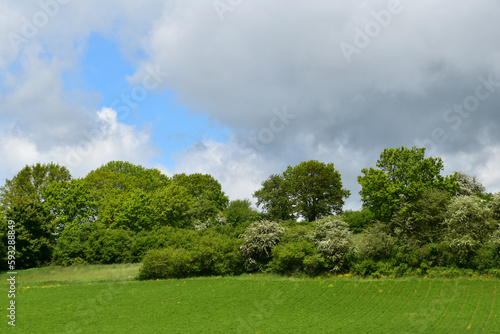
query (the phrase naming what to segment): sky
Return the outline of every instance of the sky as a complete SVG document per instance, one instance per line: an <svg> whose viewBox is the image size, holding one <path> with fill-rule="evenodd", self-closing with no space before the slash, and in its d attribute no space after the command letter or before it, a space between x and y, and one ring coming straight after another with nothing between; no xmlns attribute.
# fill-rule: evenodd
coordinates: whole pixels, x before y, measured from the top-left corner
<svg viewBox="0 0 500 334"><path fill-rule="evenodd" d="M68 167L74 177L81 177L112 160L121 160L160 170L170 176L176 173L207 173L217 178L231 200L249 198L269 175L283 172L286 168L311 159L333 164L342 176L343 185L353 193L346 203L345 209L359 209L361 205L357 178L363 168L373 167L384 148L426 146L428 156L443 158L446 175L458 171L477 176L489 192L500 192L500 26L498 1L431 0L371 1L225 0L188 1L172 0L110 0L106 1L50 0L30 1L0 0L0 185L28 164L55 162Z"/></svg>

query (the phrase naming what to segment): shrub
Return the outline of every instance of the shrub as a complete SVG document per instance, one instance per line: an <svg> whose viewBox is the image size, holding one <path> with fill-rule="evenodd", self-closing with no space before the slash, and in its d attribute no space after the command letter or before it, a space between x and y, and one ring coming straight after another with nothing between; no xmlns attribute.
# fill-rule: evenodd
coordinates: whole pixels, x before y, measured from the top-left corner
<svg viewBox="0 0 500 334"><path fill-rule="evenodd" d="M226 236L213 233L201 237L193 246L192 251L193 257L193 261L197 269L197 275L232 275L241 274L244 270L244 260L239 247L243 241L236 239L232 239Z"/></svg>
<svg viewBox="0 0 500 334"><path fill-rule="evenodd" d="M395 242L391 235L389 234L385 225L381 223L377 223L369 228L360 244L359 249L359 253L360 257L364 259L377 261L389 258L391 256Z"/></svg>
<svg viewBox="0 0 500 334"><path fill-rule="evenodd" d="M155 279L180 278L192 276L196 271L193 261L193 256L191 252L181 248L168 247L160 250L154 249L147 252L143 260L143 265L140 270L139 275L139 279L145 280L146 279Z"/></svg>
<svg viewBox="0 0 500 334"><path fill-rule="evenodd" d="M253 271L258 269L262 269L264 265L268 262L272 254L272 250L280 241L286 229L275 222L264 220L262 221L253 223L249 225L243 234L242 237L244 241L240 248L243 255L246 261L246 269L249 271Z"/></svg>
<svg viewBox="0 0 500 334"><path fill-rule="evenodd" d="M291 242L278 245L273 250L273 259L270 265L273 271L280 274L299 273L304 272L311 275L322 270L325 262L323 255L317 249L316 245L306 240L296 240Z"/></svg>
<svg viewBox="0 0 500 334"><path fill-rule="evenodd" d="M192 230L179 229L168 226L166 226L156 230L147 232L141 232L137 234L131 246L131 260L134 262L138 262L142 260L146 252L151 249L160 249L172 246L178 248L190 249L196 242L199 238L200 234Z"/></svg>
<svg viewBox="0 0 500 334"><path fill-rule="evenodd" d="M376 222L375 215L368 209L366 208L360 211L353 211L349 210L342 213L342 218L348 225L350 230L355 233L359 233L365 230Z"/></svg>
<svg viewBox="0 0 500 334"><path fill-rule="evenodd" d="M488 244L484 245L475 252L474 260L475 268L481 271L485 271L491 269L498 268L500 265L500 256L497 245L493 243Z"/></svg>
<svg viewBox="0 0 500 334"><path fill-rule="evenodd" d="M91 233L87 242L85 251L87 259L89 263L102 264L123 263L130 262L131 258L130 253L130 248L132 241L132 234L128 231L117 229L98 229Z"/></svg>
<svg viewBox="0 0 500 334"><path fill-rule="evenodd" d="M496 223L500 223L500 193L497 193L493 195L491 200L489 203L489 207L491 210L493 219L494 219L498 222Z"/></svg>
<svg viewBox="0 0 500 334"><path fill-rule="evenodd" d="M485 201L475 196L460 196L453 199L450 204L447 211L447 218L445 221L446 230L445 235L445 242L449 245L451 256L457 265L464 266L471 263L473 257L476 250L480 248L481 246L491 234L495 228L495 223L491 217L491 210Z"/></svg>
<svg viewBox="0 0 500 334"><path fill-rule="evenodd" d="M316 243L319 251L325 256L326 264L333 271L338 271L348 264L348 255L354 251L354 247L351 238L351 234L346 223L334 216L330 216L322 219L318 220L313 223L314 229L310 235L311 240Z"/></svg>
<svg viewBox="0 0 500 334"><path fill-rule="evenodd" d="M77 264L83 264L87 262L86 243L95 227L89 224L81 225L81 228L66 228L57 241L57 245L53 257L53 263L58 265L67 266Z"/></svg>

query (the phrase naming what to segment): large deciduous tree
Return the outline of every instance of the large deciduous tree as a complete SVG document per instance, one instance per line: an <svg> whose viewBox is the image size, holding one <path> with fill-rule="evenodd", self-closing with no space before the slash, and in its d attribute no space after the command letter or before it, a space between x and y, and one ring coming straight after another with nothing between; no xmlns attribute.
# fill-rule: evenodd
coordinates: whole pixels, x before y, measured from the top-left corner
<svg viewBox="0 0 500 334"><path fill-rule="evenodd" d="M358 176L358 181L362 187L360 194L365 207L369 208L380 220L387 221L397 212L402 215L411 210L413 206L426 190L437 189L445 191L453 195L460 189L455 176L442 176L443 164L441 158L425 158L425 148L411 148L402 147L394 149L385 149L376 164L377 168L362 169L363 176Z"/></svg>
<svg viewBox="0 0 500 334"><path fill-rule="evenodd" d="M14 204L18 198L28 197L40 202L44 202L45 200L44 195L45 191L52 183L62 181L71 181L71 175L67 168L54 163L44 164L37 163L37 164L30 166L26 166L10 180L6 180L5 185L0 188L0 203L3 207L7 208Z"/></svg>
<svg viewBox="0 0 500 334"><path fill-rule="evenodd" d="M342 187L341 175L334 167L332 163L327 164L313 160L303 162L294 167L289 166L285 172L281 175L271 175L267 180L262 183L262 188L254 193L258 205L263 205L265 211L273 218L285 219L300 216L308 221L312 221L336 213L341 213L344 203L344 199L349 197L350 192Z"/></svg>

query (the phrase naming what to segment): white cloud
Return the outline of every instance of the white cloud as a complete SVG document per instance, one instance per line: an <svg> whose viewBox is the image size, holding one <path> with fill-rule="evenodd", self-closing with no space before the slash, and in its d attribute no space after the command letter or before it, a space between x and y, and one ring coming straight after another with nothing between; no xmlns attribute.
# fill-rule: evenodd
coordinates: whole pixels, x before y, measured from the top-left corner
<svg viewBox="0 0 500 334"><path fill-rule="evenodd" d="M40 162L44 163L55 162L68 167L74 177L82 177L92 170L112 160L122 160L137 164L148 165L157 154L157 150L153 148L150 142L149 133L145 130L138 130L133 126L123 124L118 121L116 111L108 108L104 108L97 112L93 120L94 128L80 131L82 140L72 145L61 144L52 146L45 150L40 148L35 141L25 134L4 127L0 129L0 155L2 159L2 164L0 168L0 175L3 179L12 177L24 166Z"/></svg>

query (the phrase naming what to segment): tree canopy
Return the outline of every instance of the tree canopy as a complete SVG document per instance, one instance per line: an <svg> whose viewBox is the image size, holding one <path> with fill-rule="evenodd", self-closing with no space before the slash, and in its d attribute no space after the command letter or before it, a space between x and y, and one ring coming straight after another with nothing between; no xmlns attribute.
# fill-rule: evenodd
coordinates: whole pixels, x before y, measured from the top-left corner
<svg viewBox="0 0 500 334"><path fill-rule="evenodd" d="M362 187L360 193L364 206L368 208L381 220L388 221L396 211L402 213L412 209L413 204L419 199L424 191L431 189L438 189L443 190L453 195L460 189L455 176L442 176L441 173L444 167L441 158L425 158L425 148L411 148L402 147L394 149L385 149L381 154L376 164L377 168L362 169L363 176L358 176L358 181Z"/></svg>
<svg viewBox="0 0 500 334"><path fill-rule="evenodd" d="M287 219L298 216L302 217L308 221L313 221L322 217L336 213L341 213L344 203L344 199L349 197L350 191L342 188L341 174L334 168L333 162L326 164L315 160L312 160L301 163L294 167L289 166L285 172L281 175L271 175L267 180L262 183L262 188L254 193L258 205L262 205L266 211L272 218Z"/></svg>

